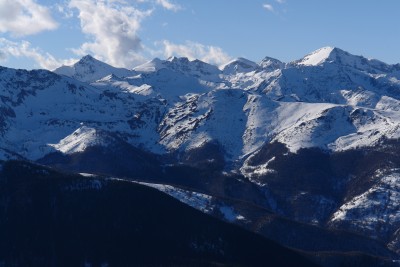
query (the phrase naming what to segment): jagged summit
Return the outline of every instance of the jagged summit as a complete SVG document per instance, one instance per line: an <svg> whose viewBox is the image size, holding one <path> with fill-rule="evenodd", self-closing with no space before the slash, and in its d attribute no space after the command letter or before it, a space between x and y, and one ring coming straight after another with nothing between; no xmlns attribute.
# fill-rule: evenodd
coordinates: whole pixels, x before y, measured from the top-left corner
<svg viewBox="0 0 400 267"><path fill-rule="evenodd" d="M171 57L168 57L166 61L172 62L187 63L191 62L193 60L189 60L189 58L185 57L169 56Z"/></svg>
<svg viewBox="0 0 400 267"><path fill-rule="evenodd" d="M157 72L164 69L168 69L170 71L176 72L187 75L202 79L205 76L209 77L213 76L212 80L216 80L221 71L215 66L202 61L197 59L191 60L186 57L178 57L172 56L165 60L163 60L156 58L148 62L134 68L133 70L137 72L148 73L152 73Z"/></svg>

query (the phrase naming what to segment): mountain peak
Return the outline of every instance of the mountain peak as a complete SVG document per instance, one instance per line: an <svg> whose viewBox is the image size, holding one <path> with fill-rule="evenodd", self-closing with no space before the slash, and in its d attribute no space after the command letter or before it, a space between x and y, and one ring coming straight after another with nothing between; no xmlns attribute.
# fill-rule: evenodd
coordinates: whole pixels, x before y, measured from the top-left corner
<svg viewBox="0 0 400 267"><path fill-rule="evenodd" d="M325 63L332 63L353 68L360 70L365 71L376 73L383 72L391 72L396 68L391 65L389 65L381 61L373 59L368 59L362 56L350 54L350 53L336 47L323 47L307 55L303 58L299 60L290 63L295 65L310 66L320 66Z"/></svg>
<svg viewBox="0 0 400 267"><path fill-rule="evenodd" d="M54 70L54 72L60 75L64 75L85 82L93 82L102 78L108 75L113 74L120 77L124 77L128 76L133 73L129 70L122 68L116 68L108 64L97 59L90 55L85 55L87 56L82 57L79 61L72 65L68 66L63 66Z"/></svg>
<svg viewBox="0 0 400 267"><path fill-rule="evenodd" d="M92 56L89 54L88 54L84 56L79 60L85 62L91 61L95 61L96 59Z"/></svg>
<svg viewBox="0 0 400 267"><path fill-rule="evenodd" d="M180 57L172 56L167 59L168 62L177 63L188 63L191 61L186 57Z"/></svg>
<svg viewBox="0 0 400 267"><path fill-rule="evenodd" d="M222 66L221 67L222 70L224 74L241 73L245 73L250 72L255 70L260 67L259 66L258 64L252 61L245 58L239 57L229 62Z"/></svg>
<svg viewBox="0 0 400 267"><path fill-rule="evenodd" d="M330 59L336 54L341 51L345 52L335 47L332 47L328 46L319 49L307 55L302 59L296 62L300 65L312 66L316 66L321 64Z"/></svg>
<svg viewBox="0 0 400 267"><path fill-rule="evenodd" d="M167 69L184 73L192 75L196 77L199 77L203 75L218 75L220 71L216 66L207 63L197 59L191 60L186 57L178 57L172 56L165 60L161 60L156 58L148 62L134 68L134 71L141 72L156 72L162 69Z"/></svg>
<svg viewBox="0 0 400 267"><path fill-rule="evenodd" d="M264 69L272 71L274 70L283 68L285 64L279 60L274 58L269 57L265 57L258 65L260 66Z"/></svg>
<svg viewBox="0 0 400 267"><path fill-rule="evenodd" d="M135 67L133 70L139 72L154 72L159 70L165 68L164 63L165 61L158 58L157 58L152 59L152 60L140 65Z"/></svg>
<svg viewBox="0 0 400 267"><path fill-rule="evenodd" d="M88 54L88 55L83 56L80 60L75 63L71 65L65 65L60 68L66 67L71 68L76 68L74 69L85 67L89 67L93 68L97 66L106 66L111 68L112 66L106 63L95 58L91 55ZM58 70L57 68L56 70Z"/></svg>

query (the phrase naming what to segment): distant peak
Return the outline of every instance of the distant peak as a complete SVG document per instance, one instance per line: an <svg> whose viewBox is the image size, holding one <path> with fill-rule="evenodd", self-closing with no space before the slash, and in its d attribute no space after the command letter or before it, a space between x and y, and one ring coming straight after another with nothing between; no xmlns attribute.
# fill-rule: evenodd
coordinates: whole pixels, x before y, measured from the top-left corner
<svg viewBox="0 0 400 267"><path fill-rule="evenodd" d="M75 66L84 65L94 66L95 65L105 65L109 66L108 64L104 62L97 59L90 55L87 55L83 57L75 64L74 64Z"/></svg>
<svg viewBox="0 0 400 267"><path fill-rule="evenodd" d="M225 74L229 74L241 72L244 73L256 70L259 67L258 64L252 61L242 57L240 57L235 59L221 66L221 68L224 72Z"/></svg>
<svg viewBox="0 0 400 267"><path fill-rule="evenodd" d="M155 58L151 60L132 69L135 71L142 72L152 72L157 71L161 69L165 68L164 63L167 62L158 58Z"/></svg>
<svg viewBox="0 0 400 267"><path fill-rule="evenodd" d="M97 67L106 68L114 68L114 67L98 59L97 59L90 55L85 55L87 56L82 57L77 63L72 66L80 68L81 67L90 67L99 68Z"/></svg>
<svg viewBox="0 0 400 267"><path fill-rule="evenodd" d="M316 50L311 53L310 53L304 57L304 58L297 62L299 65L316 66L321 64L326 61L330 57L332 53L339 50L340 49L338 49L334 47L328 46Z"/></svg>
<svg viewBox="0 0 400 267"><path fill-rule="evenodd" d="M275 62L279 62L283 63L279 60L271 57L266 56L268 57L266 57L260 62L269 62L270 61Z"/></svg>
<svg viewBox="0 0 400 267"><path fill-rule="evenodd" d="M269 57L265 57L259 64L263 69L267 69L273 71L271 70L279 69L283 68L285 64L279 60L274 58Z"/></svg>
<svg viewBox="0 0 400 267"><path fill-rule="evenodd" d="M190 61L187 57L180 57L172 56L168 58L167 61L170 62L182 62L186 63Z"/></svg>
<svg viewBox="0 0 400 267"><path fill-rule="evenodd" d="M239 57L234 60L236 61L246 61L244 62L249 61L251 61L243 57Z"/></svg>
<svg viewBox="0 0 400 267"><path fill-rule="evenodd" d="M86 56L82 57L80 61L93 61L96 59L94 57L88 54L89 55L84 55Z"/></svg>
<svg viewBox="0 0 400 267"><path fill-rule="evenodd" d="M150 61L148 62L156 63L160 63L164 61L157 57L155 58L154 58Z"/></svg>
<svg viewBox="0 0 400 267"><path fill-rule="evenodd" d="M167 58L168 59L166 60L171 62L177 59L177 57L175 56L171 56Z"/></svg>
<svg viewBox="0 0 400 267"><path fill-rule="evenodd" d="M243 62L241 63L245 63L256 64L252 61L242 57L237 57L239 58L236 58L227 63L226 65L234 63Z"/></svg>
<svg viewBox="0 0 400 267"><path fill-rule="evenodd" d="M63 66L54 70L55 73L71 77L84 82L93 82L101 79L111 74L113 74L119 77L126 77L131 75L132 73L131 71L123 68L116 68L108 64L97 59L90 55L86 55L77 62L72 65L68 66Z"/></svg>

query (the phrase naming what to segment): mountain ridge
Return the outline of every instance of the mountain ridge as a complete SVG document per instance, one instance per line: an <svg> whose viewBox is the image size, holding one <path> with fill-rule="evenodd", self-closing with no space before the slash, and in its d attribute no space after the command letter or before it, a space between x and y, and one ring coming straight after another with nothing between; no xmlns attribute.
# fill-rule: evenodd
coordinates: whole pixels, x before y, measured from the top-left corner
<svg viewBox="0 0 400 267"><path fill-rule="evenodd" d="M227 199L236 199L263 207L290 220L324 228L343 230L373 238L395 253L399 253L400 241L396 233L399 228L395 210L397 198L400 162L396 153L400 146L400 71L399 64L393 65L352 55L340 49L328 47L317 50L296 61L286 63L267 57L259 63L241 59L233 60L222 69L202 61L175 57L165 60L155 59L131 70L116 68L90 57L85 57L75 65L53 72L42 70L29 71L0 68L0 156L2 160L24 159L66 170L135 179L141 176L145 181L190 188L211 195L221 195ZM236 210L223 206L218 209L234 222L257 230L264 222L256 210L241 221L231 214ZM380 220L391 217L391 225L385 226ZM372 218L368 225L356 218ZM238 204L238 215L247 211Z"/></svg>

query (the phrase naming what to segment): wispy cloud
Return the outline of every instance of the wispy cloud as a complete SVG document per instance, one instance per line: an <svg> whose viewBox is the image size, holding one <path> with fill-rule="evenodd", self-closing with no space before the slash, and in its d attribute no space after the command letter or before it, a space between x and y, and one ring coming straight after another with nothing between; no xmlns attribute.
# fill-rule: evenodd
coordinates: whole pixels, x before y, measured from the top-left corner
<svg viewBox="0 0 400 267"><path fill-rule="evenodd" d="M57 10L63 17L65 19L69 19L73 17L74 15L73 11L69 8L68 7L68 6L64 4L58 3L53 8Z"/></svg>
<svg viewBox="0 0 400 267"><path fill-rule="evenodd" d="M43 31L56 29L58 25L52 17L48 8L38 4L32 0L0 0L0 32L4 33L8 32L17 37L35 34Z"/></svg>
<svg viewBox="0 0 400 267"><path fill-rule="evenodd" d="M270 4L263 4L263 8L271 12L273 12L274 11L274 7Z"/></svg>
<svg viewBox="0 0 400 267"><path fill-rule="evenodd" d="M283 4L287 1L285 0L276 0L276 2L280 4Z"/></svg>
<svg viewBox="0 0 400 267"><path fill-rule="evenodd" d="M114 0L104 0L100 1L90 0L71 0L68 7L78 10L78 16L80 20L81 30L91 41L83 43L80 48L73 50L79 55L91 54L104 61L115 66L126 67L132 67L140 63L146 60L140 53L143 48L142 42L138 35L142 20L152 14L152 10L143 11L138 9L124 1Z"/></svg>
<svg viewBox="0 0 400 267"><path fill-rule="evenodd" d="M174 11L175 12L180 10L183 8L180 5L176 4L173 3L168 0L156 0L156 2L157 4L162 6L164 8L168 10Z"/></svg>
<svg viewBox="0 0 400 267"><path fill-rule="evenodd" d="M48 53L42 52L40 49L32 47L30 43L26 41L15 42L8 40L4 38L0 38L0 60L2 61L7 60L9 56L20 58L22 57L31 59L35 61L41 68L52 70L62 65L68 65L73 63L77 60L75 59L61 60L57 60L55 57Z"/></svg>
<svg viewBox="0 0 400 267"><path fill-rule="evenodd" d="M205 62L218 65L221 65L231 60L231 57L219 47L216 46L206 45L200 43L188 41L183 44L174 44L169 41L165 40L162 43L164 52L163 53L165 57L175 56L186 57L190 59L199 59Z"/></svg>
<svg viewBox="0 0 400 267"><path fill-rule="evenodd" d="M0 62L3 61L5 61L7 58L7 56L5 52L3 52L0 48Z"/></svg>

